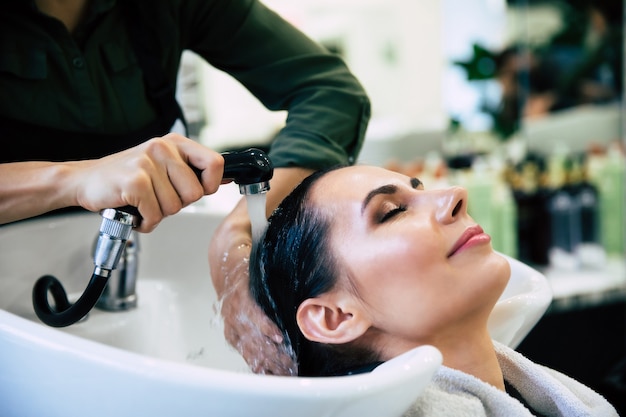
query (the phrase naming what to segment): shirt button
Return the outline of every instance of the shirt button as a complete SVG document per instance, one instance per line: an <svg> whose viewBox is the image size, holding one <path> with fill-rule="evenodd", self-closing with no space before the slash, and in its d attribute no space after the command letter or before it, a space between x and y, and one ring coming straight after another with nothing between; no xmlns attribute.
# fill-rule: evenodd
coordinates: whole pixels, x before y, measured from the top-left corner
<svg viewBox="0 0 626 417"><path fill-rule="evenodd" d="M77 58L73 58L72 63L75 68L81 69L83 68L85 64L84 59L80 57L75 57Z"/></svg>

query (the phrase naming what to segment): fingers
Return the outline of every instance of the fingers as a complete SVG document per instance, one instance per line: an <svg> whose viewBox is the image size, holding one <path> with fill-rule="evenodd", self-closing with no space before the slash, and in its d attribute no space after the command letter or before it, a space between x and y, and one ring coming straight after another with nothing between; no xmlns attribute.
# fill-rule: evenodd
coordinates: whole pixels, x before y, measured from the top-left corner
<svg viewBox="0 0 626 417"><path fill-rule="evenodd" d="M182 204L186 205L198 199L205 194L212 194L217 190L222 180L224 160L222 156L198 143L177 134L170 134L160 138L155 138L145 143L145 151L149 158L154 161L156 168L160 168L160 176L156 178L166 184L171 184L181 199ZM195 173L200 171L200 177Z"/></svg>
<svg viewBox="0 0 626 417"><path fill-rule="evenodd" d="M297 375L297 369L290 346L285 343L280 333L265 332L261 329L268 327L263 325L263 321L270 321L265 316L257 316L253 322L249 317L241 315L234 321L225 321L224 335L228 343L240 353L250 368L255 373L277 375ZM273 327L278 330L272 322Z"/></svg>
<svg viewBox="0 0 626 417"><path fill-rule="evenodd" d="M203 194L203 188L184 156L180 154L176 141L170 141L165 137L153 139L146 143L143 150L144 166L139 168L148 172L152 183L151 187L160 207L163 216L168 216L176 213L185 206L199 199Z"/></svg>
<svg viewBox="0 0 626 417"><path fill-rule="evenodd" d="M160 138L152 139L141 146L142 156L147 159L142 162L143 168L149 174L151 181L151 187L147 187L146 193L152 192L156 200L146 195L139 203L138 209L144 218L141 228L147 231L152 230L162 218L175 214L188 205L198 200L204 195L215 193L220 185L223 172L223 159L221 155L209 149L194 141L177 134L170 134ZM196 174L201 171L200 177Z"/></svg>
<svg viewBox="0 0 626 417"><path fill-rule="evenodd" d="M280 375L297 375L297 369L290 347L283 338L281 331L254 300L249 289L249 263L251 244L251 231L245 205L238 205L229 215L212 236L209 251L209 260L211 277L216 291L220 298L220 311L224 324L224 334L226 341L241 354L252 371L256 373Z"/></svg>
<svg viewBox="0 0 626 417"><path fill-rule="evenodd" d="M120 183L121 193L122 205L129 205L137 208L142 218L140 225L137 230L141 232L150 232L155 228L164 216L153 186L153 182L151 176L141 170L137 175L126 175L126 182ZM114 207L120 206L116 204Z"/></svg>
<svg viewBox="0 0 626 417"><path fill-rule="evenodd" d="M297 370L295 361L291 354L291 348L285 341L278 327L268 318L257 304L248 296L249 292L244 292L242 288L231 288L222 299L221 313L224 320L224 335L228 343L240 353L252 371L256 373L278 375L297 375Z"/></svg>
<svg viewBox="0 0 626 417"><path fill-rule="evenodd" d="M205 196L216 192L220 184L224 183L222 180L224 169L224 159L219 153L212 151L200 144L196 142L177 135L173 135L172 140L177 141L179 151L184 159L187 166L194 167L197 171L201 171L199 179L204 191Z"/></svg>
<svg viewBox="0 0 626 417"><path fill-rule="evenodd" d="M75 182L77 199L80 205L92 211L129 205L137 207L143 219L138 231L147 232L153 230L163 218L178 212L184 207L198 200L204 195L214 193L218 188L222 180L223 170L223 156L192 140L176 134L170 134L160 138L154 138L135 147L97 160L81 161ZM201 171L200 179L195 171Z"/></svg>

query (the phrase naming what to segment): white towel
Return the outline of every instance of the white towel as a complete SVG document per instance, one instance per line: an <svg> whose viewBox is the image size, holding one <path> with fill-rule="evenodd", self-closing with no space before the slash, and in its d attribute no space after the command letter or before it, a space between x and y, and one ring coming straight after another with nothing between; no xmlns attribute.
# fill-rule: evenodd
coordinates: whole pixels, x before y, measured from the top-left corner
<svg viewBox="0 0 626 417"><path fill-rule="evenodd" d="M494 345L504 377L521 395L529 405L538 412L548 416L579 417L618 417L616 410L599 394L580 383L556 371L534 363L517 352L494 341ZM409 417L451 416L458 417L533 417L531 413L520 401L491 385L463 372L442 366L435 376L432 382L404 416Z"/></svg>

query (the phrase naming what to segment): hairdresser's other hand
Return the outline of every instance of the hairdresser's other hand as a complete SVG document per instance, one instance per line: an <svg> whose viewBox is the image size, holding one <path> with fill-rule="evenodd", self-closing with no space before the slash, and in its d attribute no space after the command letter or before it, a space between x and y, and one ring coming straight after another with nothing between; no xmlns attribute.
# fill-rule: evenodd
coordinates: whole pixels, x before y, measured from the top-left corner
<svg viewBox="0 0 626 417"><path fill-rule="evenodd" d="M250 246L241 246L235 250L239 253L229 254L238 259L244 258L244 262L230 269L229 278L233 281L221 298L221 314L224 320L224 335L229 344L235 348L243 357L252 371L261 374L284 375L296 375L297 372L292 358L283 342L283 338L278 328L264 313L251 297L248 288L248 262L250 250Z"/></svg>
<svg viewBox="0 0 626 417"><path fill-rule="evenodd" d="M252 371L259 374L296 375L295 365L284 344L280 330L264 313L252 298L249 289L249 274L248 269L251 246L250 233L233 231L233 224L227 221L220 226L213 237L209 254L212 278L220 299L221 315L224 321L224 335L228 343L236 349L243 357ZM226 242L234 244L223 244Z"/></svg>
<svg viewBox="0 0 626 417"><path fill-rule="evenodd" d="M172 133L162 137L152 139L133 148L97 160L83 161L79 166L80 174L74 176L77 204L93 212L108 207L114 208L128 205L137 207L143 219L138 230L144 232L152 231L163 218L176 213L186 206L200 199L203 195L212 194L217 190L222 180L223 168L223 158L220 154L209 149L192 140L177 134ZM202 172L199 180L192 167Z"/></svg>
<svg viewBox="0 0 626 417"><path fill-rule="evenodd" d="M224 321L226 340L238 350L255 373L282 375L296 375L296 366L290 353L284 344L281 332L277 327L264 313L252 298L249 289L249 260L252 241L250 221L247 212L246 202L243 198L233 211L225 219L212 237L209 253L209 261L213 283L222 303L221 311ZM273 211L287 194L304 178L311 174L311 170L300 168L276 168L271 183L271 189L267 195L267 213Z"/></svg>
<svg viewBox="0 0 626 417"><path fill-rule="evenodd" d="M225 322L225 330L224 334L229 344L235 347L245 360L253 373L292 376L297 375L297 368L278 328L265 314L250 296L246 287L230 292L222 298L222 307L221 311Z"/></svg>

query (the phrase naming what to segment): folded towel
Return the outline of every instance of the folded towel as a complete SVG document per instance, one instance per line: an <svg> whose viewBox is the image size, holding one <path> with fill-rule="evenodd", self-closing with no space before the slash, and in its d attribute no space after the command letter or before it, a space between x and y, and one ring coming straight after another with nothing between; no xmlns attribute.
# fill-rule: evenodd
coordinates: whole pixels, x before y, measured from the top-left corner
<svg viewBox="0 0 626 417"><path fill-rule="evenodd" d="M494 345L505 380L518 391L531 408L545 416L582 417L618 417L617 412L602 396L577 381L549 368L536 364L508 347L494 341ZM519 401L505 392L466 373L442 366L435 375L433 381L405 414L404 417L431 416L480 417L502 416L511 417L533 417L532 413Z"/></svg>

